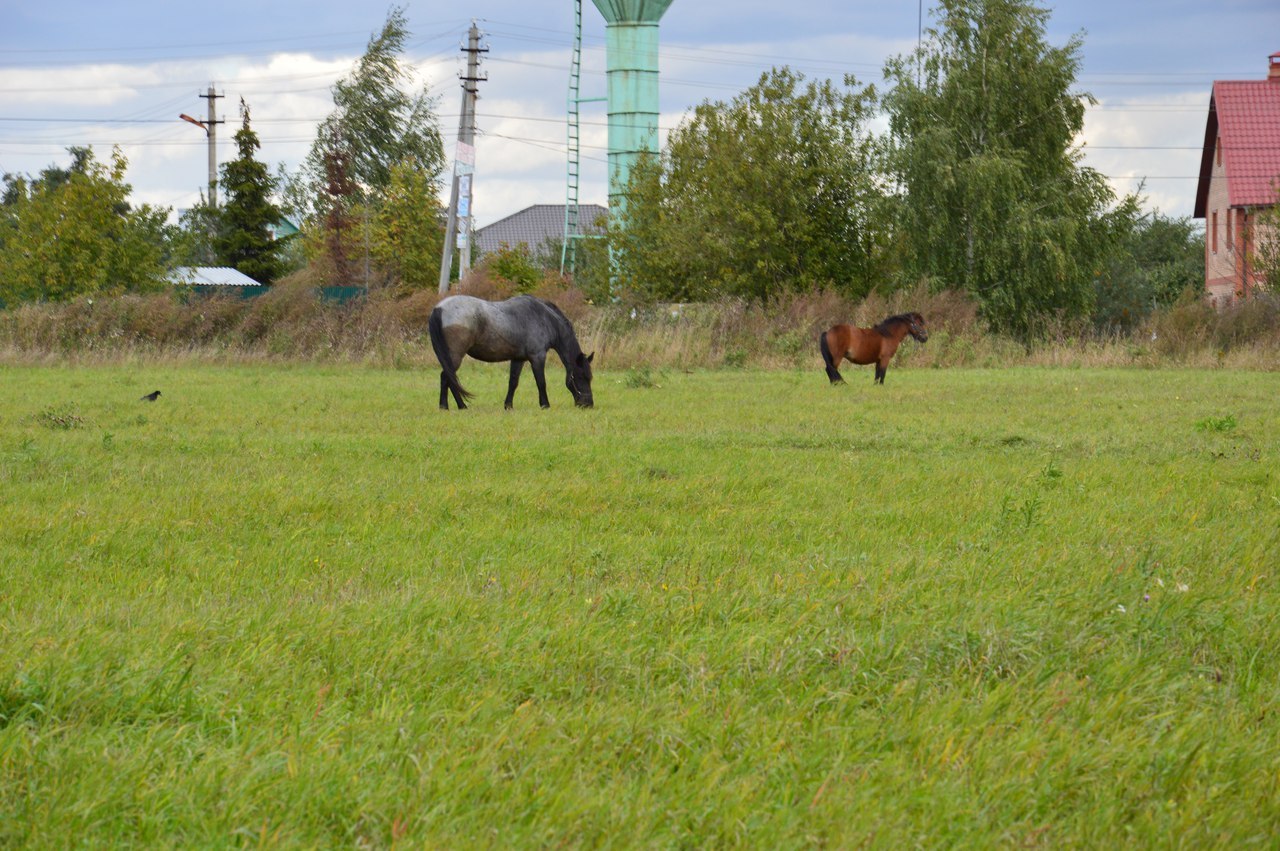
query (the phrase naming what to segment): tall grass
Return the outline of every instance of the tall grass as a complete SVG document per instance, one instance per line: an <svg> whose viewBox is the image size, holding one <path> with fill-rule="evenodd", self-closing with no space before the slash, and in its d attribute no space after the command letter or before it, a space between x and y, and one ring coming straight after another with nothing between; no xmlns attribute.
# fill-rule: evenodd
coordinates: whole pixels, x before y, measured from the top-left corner
<svg viewBox="0 0 1280 851"><path fill-rule="evenodd" d="M908 340L897 357L897 367L988 367L1011 365L1280 368L1280 300L1265 294L1221 313L1194 299L1156 314L1132 333L1106 333L1069 323L1048 323L1031 346L1016 342L981 323L975 303L961 294L920 289L852 301L831 292L789 295L764 304L735 300L683 305L589 305L581 293L550 277L534 293L557 303L576 324L585 347L596 350L598 368L691 369L725 367L788 368L815 364L817 334L837 321L869 326L888 315L911 310L924 314L932 336L924 347ZM407 295L375 290L363 299L343 305L325 302L309 284L300 280L279 285L250 301L224 297L184 299L177 293L78 301L60 305L23 305L0 313L0 359L12 363L75 361L83 363L160 359L211 362L351 362L393 367L422 367L435 362L425 335L428 314L439 297L431 291ZM512 295L511 285L480 272L471 276L460 290L490 299Z"/></svg>
<svg viewBox="0 0 1280 851"><path fill-rule="evenodd" d="M1280 426L1272 376L1240 370L904 369L883 386L830 387L817 370L671 370L598 372L595 410L578 411L558 386L551 411L538 411L530 387L504 412L505 368L468 365L472 410L439 413L430 375L336 364L220 366L131 362L110 366L0 367L0 845L7 847L1010 847L1268 847L1279 832L1280 632L1277 628Z"/></svg>

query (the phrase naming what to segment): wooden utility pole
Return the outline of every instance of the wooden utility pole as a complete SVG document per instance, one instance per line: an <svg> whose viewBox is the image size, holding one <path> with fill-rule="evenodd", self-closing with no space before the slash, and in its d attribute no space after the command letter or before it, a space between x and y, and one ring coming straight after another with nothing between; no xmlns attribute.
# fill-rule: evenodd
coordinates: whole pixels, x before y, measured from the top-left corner
<svg viewBox="0 0 1280 851"><path fill-rule="evenodd" d="M479 74L480 55L489 49L480 45L481 33L473 20L469 32L467 46L462 50L468 54L466 75L462 76L463 98L447 222L439 280L439 293L446 293L449 287L454 247L460 250L459 268L462 275L470 268L471 254L471 215L472 181L475 159L475 105L478 98L478 83L488 78Z"/></svg>

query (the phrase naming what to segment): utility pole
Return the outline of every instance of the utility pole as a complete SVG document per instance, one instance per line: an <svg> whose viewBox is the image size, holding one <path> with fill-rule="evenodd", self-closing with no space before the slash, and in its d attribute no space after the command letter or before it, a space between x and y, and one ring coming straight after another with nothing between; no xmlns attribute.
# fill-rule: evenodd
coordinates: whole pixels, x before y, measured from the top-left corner
<svg viewBox="0 0 1280 851"><path fill-rule="evenodd" d="M214 86L210 84L206 94L198 96L208 100L207 119L203 122L185 114L180 114L180 118L205 130L208 143L208 180L209 192L208 201L210 208L217 208L217 167L216 144L216 126L224 122L216 118L216 100L225 96L216 93Z"/></svg>
<svg viewBox="0 0 1280 851"><path fill-rule="evenodd" d="M475 107L478 96L478 83L488 78L479 74L480 55L489 49L480 45L481 33L474 20L469 30L467 46L462 51L468 54L466 75L462 76L463 102L459 125L458 138L439 282L439 293L448 292L454 247L460 250L460 276L470 268L471 254L471 213L472 183L475 161Z"/></svg>
<svg viewBox="0 0 1280 851"><path fill-rule="evenodd" d="M207 94L200 96L208 101L208 117L206 118L208 142L209 180L210 206L216 209L217 205L217 167L216 144L217 135L216 130L217 124L221 123L216 116L216 100L224 95L217 94L213 85L208 86Z"/></svg>

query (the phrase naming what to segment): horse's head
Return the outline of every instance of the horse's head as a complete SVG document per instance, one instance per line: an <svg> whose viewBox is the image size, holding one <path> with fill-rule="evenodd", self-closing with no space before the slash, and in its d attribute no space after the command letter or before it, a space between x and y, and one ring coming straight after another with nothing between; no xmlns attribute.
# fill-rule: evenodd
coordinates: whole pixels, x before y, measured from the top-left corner
<svg viewBox="0 0 1280 851"><path fill-rule="evenodd" d="M566 386L572 394L577 406L588 408L593 407L593 398L591 384L593 375L591 365L594 355L583 355L580 351L566 366Z"/></svg>
<svg viewBox="0 0 1280 851"><path fill-rule="evenodd" d="M926 342L928 338L928 334L924 324L924 320L921 314L913 312L906 315L909 332L914 339L922 343Z"/></svg>

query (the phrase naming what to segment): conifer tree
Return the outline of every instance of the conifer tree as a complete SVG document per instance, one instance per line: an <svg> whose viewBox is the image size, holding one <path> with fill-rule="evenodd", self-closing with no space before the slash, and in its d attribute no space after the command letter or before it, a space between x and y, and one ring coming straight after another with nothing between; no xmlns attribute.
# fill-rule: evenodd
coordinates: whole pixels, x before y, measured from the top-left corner
<svg viewBox="0 0 1280 851"><path fill-rule="evenodd" d="M248 276L264 284L271 284L282 275L280 254L282 243L274 238L272 227L281 219L281 212L271 199L275 186L275 180L266 165L255 158L260 142L250 123L250 109L241 98L240 109L242 125L234 136L238 157L222 167L221 184L226 194L226 202L220 213L220 226L215 245L220 262L233 267Z"/></svg>

